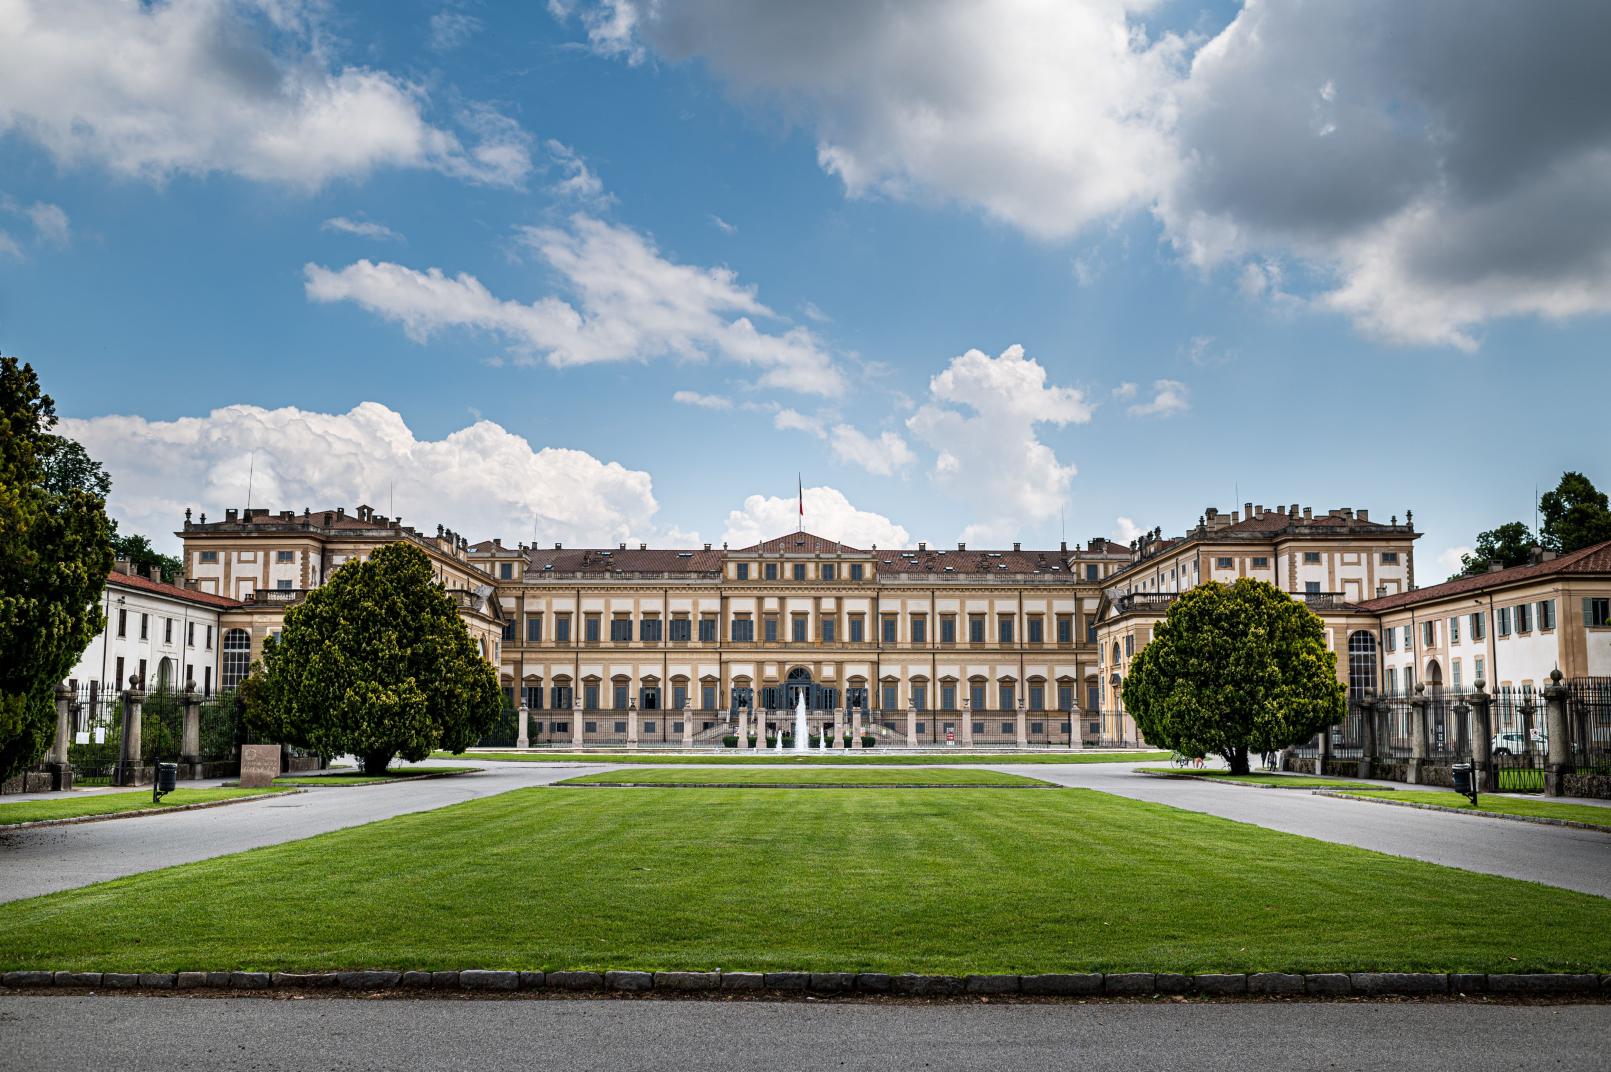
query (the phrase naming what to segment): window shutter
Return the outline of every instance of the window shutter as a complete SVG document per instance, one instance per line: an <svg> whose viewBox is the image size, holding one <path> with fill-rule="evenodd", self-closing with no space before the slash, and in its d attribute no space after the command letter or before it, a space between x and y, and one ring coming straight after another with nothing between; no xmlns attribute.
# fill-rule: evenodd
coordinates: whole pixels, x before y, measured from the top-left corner
<svg viewBox="0 0 1611 1072"><path fill-rule="evenodd" d="M1593 611L1592 600L1589 596L1582 599L1583 623L1585 627L1592 625L1593 621Z"/></svg>

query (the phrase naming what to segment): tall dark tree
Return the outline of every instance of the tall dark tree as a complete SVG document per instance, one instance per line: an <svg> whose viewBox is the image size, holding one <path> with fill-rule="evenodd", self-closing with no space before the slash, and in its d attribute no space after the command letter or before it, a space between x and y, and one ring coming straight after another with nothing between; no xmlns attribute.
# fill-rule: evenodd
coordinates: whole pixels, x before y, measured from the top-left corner
<svg viewBox="0 0 1611 1072"><path fill-rule="evenodd" d="M450 596L435 582L427 555L409 544L396 543L377 548L366 560L353 560L334 571L326 584L310 593L305 601L286 612L281 637L264 643L264 676L251 701L253 724L283 740L328 755L355 754L366 772L383 772L395 754L416 762L438 748L456 752L467 749L497 722L502 704L496 672L479 651Z"/></svg>
<svg viewBox="0 0 1611 1072"><path fill-rule="evenodd" d="M1541 518L1540 542L1544 548L1563 554L1611 539L1611 500L1581 473L1569 471L1564 473L1557 487L1540 498L1539 507Z"/></svg>
<svg viewBox="0 0 1611 1072"><path fill-rule="evenodd" d="M0 357L0 779L35 763L49 745L55 729L54 690L105 622L99 603L112 558L109 540L111 526L104 509L106 476L75 442L51 433L56 421L53 401L42 393L34 369L12 357Z"/></svg>
<svg viewBox="0 0 1611 1072"><path fill-rule="evenodd" d="M1122 687L1123 701L1148 743L1193 755L1220 754L1234 772L1248 772L1250 750L1272 751L1303 742L1346 715L1345 689L1337 677L1335 653L1326 648L1324 622L1302 603L1271 584L1244 578L1228 585L1212 581L1195 587L1175 601L1150 640L1135 657Z"/></svg>
<svg viewBox="0 0 1611 1072"><path fill-rule="evenodd" d="M179 558L158 552L145 536L137 534L123 535L117 533L115 523L111 540L112 547L116 558L128 560L136 573L150 576L154 579L174 583L183 568Z"/></svg>
<svg viewBox="0 0 1611 1072"><path fill-rule="evenodd" d="M1535 541L1531 530L1521 522L1510 522L1478 534L1473 551L1462 556L1462 576L1484 573L1494 564L1506 568L1528 564Z"/></svg>

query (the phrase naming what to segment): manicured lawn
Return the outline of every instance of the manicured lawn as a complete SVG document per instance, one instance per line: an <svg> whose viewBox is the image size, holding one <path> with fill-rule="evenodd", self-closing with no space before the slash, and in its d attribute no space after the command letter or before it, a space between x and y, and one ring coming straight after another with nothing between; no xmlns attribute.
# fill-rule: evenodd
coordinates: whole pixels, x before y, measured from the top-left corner
<svg viewBox="0 0 1611 1072"><path fill-rule="evenodd" d="M374 775L359 773L292 775L282 776L275 779L275 786L297 786L301 787L369 785L401 781L428 775L446 775L473 772L481 769L473 767L399 767L388 769L384 775Z"/></svg>
<svg viewBox="0 0 1611 1072"><path fill-rule="evenodd" d="M1079 751L1017 754L985 753L973 751L921 755L905 753L878 753L875 749L858 753L841 751L815 752L799 757L789 754L726 751L722 754L691 755L684 754L626 753L621 754L478 752L456 755L444 752L435 753L432 758L486 761L514 761L548 763L617 763L661 766L688 764L801 765L859 765L1052 764L1126 762L1154 762L1168 759L1171 753L1149 751L1104 753Z"/></svg>
<svg viewBox="0 0 1611 1072"><path fill-rule="evenodd" d="M153 804L151 789L115 793L63 794L60 799L0 803L0 827L19 823L100 815L170 809L176 806L258 795L282 790L278 787L270 789L231 789L227 788L179 789L164 795L160 803Z"/></svg>
<svg viewBox="0 0 1611 1072"><path fill-rule="evenodd" d="M1514 815L1543 817L1595 824L1611 829L1611 808L1540 799L1479 794L1477 812L1490 812ZM1473 811L1469 798L1453 792L1442 791L1396 790L1383 792L1374 786L1372 792L1349 792L1348 796L1387 798L1396 801L1435 805Z"/></svg>
<svg viewBox="0 0 1611 1072"><path fill-rule="evenodd" d="M405 968L822 970L953 973L1112 970L1320 970L1603 971L1611 967L1611 900L1364 851L1088 790L930 791L531 788L76 890L0 905L0 969L107 970Z"/></svg>
<svg viewBox="0 0 1611 1072"><path fill-rule="evenodd" d="M911 767L805 768L793 769L724 767L716 768L681 767L607 772L579 776L560 783L564 785L626 783L641 785L742 783L746 786L793 785L911 786L918 785L1045 786L1051 784L1037 779L972 768L915 768Z"/></svg>
<svg viewBox="0 0 1611 1072"><path fill-rule="evenodd" d="M1331 788L1362 789L1382 791L1382 787L1369 783L1322 777L1251 772L1244 775L1233 774L1227 771L1172 768L1146 767L1138 768L1139 772L1176 777L1200 778L1249 785L1272 785L1284 788L1307 789Z"/></svg>

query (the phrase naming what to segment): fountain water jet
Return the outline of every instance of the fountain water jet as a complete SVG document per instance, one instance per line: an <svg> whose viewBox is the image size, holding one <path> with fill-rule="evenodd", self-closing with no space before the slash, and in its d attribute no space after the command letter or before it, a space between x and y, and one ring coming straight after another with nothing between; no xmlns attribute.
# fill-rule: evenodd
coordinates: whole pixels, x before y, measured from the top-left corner
<svg viewBox="0 0 1611 1072"><path fill-rule="evenodd" d="M809 750L809 733L806 710L806 703L804 689L798 695L795 717L794 748L795 752L805 752Z"/></svg>

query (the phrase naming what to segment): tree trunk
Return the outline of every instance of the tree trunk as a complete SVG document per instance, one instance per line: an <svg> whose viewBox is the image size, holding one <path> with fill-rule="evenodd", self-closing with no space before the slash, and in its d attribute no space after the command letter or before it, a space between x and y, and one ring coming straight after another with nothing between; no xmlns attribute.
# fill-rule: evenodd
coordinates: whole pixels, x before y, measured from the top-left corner
<svg viewBox="0 0 1611 1072"><path fill-rule="evenodd" d="M383 751L371 751L363 753L359 758L362 771L366 774L375 775L384 774L394 753L389 750Z"/></svg>
<svg viewBox="0 0 1611 1072"><path fill-rule="evenodd" d="M1246 746L1240 746L1222 753L1229 765L1230 772L1234 774L1249 774L1249 753Z"/></svg>

